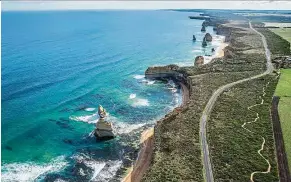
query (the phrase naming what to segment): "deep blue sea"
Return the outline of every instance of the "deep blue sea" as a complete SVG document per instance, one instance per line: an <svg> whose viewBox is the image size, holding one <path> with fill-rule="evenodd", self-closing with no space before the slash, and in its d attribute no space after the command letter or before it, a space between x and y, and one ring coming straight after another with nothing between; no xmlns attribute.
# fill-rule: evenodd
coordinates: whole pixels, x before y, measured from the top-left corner
<svg viewBox="0 0 291 182"><path fill-rule="evenodd" d="M187 17L194 14L172 11L45 11L41 12L2 12L2 111L2 157L2 181L108 181L121 178L117 171L124 166L125 156L135 155L141 128L152 126L156 121L182 102L179 88L175 93L169 89L169 84L162 82L145 80L144 73L148 66L164 65L172 63L180 65L193 65L194 58L198 55L210 54L210 48L219 46L219 42L214 42L206 48L201 48L202 39L205 33L200 32L202 20L191 20ZM91 134L98 119L96 112L100 103L109 113L109 118L115 126L118 135L115 139L98 143ZM192 38L193 33L197 36L197 41L193 43ZM206 32L213 33L212 28L208 27Z"/></svg>

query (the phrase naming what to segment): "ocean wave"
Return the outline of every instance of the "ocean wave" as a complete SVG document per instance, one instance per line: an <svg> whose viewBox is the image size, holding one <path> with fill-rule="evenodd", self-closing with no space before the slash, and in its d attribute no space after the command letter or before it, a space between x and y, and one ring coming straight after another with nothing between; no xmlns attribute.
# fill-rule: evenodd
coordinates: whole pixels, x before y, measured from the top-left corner
<svg viewBox="0 0 291 182"><path fill-rule="evenodd" d="M60 156L50 162L50 163L42 165L33 163L32 162L24 163L15 163L5 164L3 165L1 170L2 174L1 181L6 182L10 182L14 181L21 182L33 181L37 179L41 176L50 172L54 172L58 171L62 169L68 164L65 160L65 156Z"/></svg>
<svg viewBox="0 0 291 182"><path fill-rule="evenodd" d="M70 120L79 121L87 123L95 123L97 122L99 117L98 118L98 113L94 113L94 114L82 116L70 116L69 118Z"/></svg>
<svg viewBox="0 0 291 182"><path fill-rule="evenodd" d="M143 75L134 75L134 78L137 79L142 79L146 77Z"/></svg>
<svg viewBox="0 0 291 182"><path fill-rule="evenodd" d="M129 99L133 99L136 98L136 94L130 94Z"/></svg>
<svg viewBox="0 0 291 182"><path fill-rule="evenodd" d="M116 174L117 170L121 167L122 163L122 161L121 160L117 160L113 161L112 160L104 161L100 161L92 159L88 156L84 154L78 154L71 157L78 162L81 162L85 164L85 166L93 170L90 181L96 181L101 182L110 180ZM80 168L79 171L81 171L84 169ZM82 174L82 172L79 172L79 174Z"/></svg>
<svg viewBox="0 0 291 182"><path fill-rule="evenodd" d="M148 99L145 99L138 98L134 99L134 100L132 104L133 107L140 107L149 106L150 105Z"/></svg>
<svg viewBox="0 0 291 182"><path fill-rule="evenodd" d="M86 108L85 111L94 111L96 109L94 108Z"/></svg>
<svg viewBox="0 0 291 182"><path fill-rule="evenodd" d="M155 81L154 80L150 80L145 79L141 80L141 83L146 83L144 84L151 85L155 83Z"/></svg>

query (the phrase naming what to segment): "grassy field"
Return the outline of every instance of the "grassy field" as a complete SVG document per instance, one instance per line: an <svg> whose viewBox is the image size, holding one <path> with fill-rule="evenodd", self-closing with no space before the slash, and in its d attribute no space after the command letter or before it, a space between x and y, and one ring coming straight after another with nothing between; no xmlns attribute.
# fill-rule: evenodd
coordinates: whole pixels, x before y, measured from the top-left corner
<svg viewBox="0 0 291 182"><path fill-rule="evenodd" d="M270 30L280 36L286 40L291 43L291 28L270 28Z"/></svg>
<svg viewBox="0 0 291 182"><path fill-rule="evenodd" d="M289 169L291 169L291 119L291 79L290 81L291 75L291 69L282 69L280 79L276 89L275 95L280 96L279 107L279 114L282 128L285 146L285 151L286 149L287 154Z"/></svg>

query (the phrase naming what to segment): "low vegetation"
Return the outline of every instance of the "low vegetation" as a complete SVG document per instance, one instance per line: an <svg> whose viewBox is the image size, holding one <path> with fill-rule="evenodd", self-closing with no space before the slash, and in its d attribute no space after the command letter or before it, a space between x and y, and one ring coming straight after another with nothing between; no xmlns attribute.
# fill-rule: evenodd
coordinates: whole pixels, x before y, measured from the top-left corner
<svg viewBox="0 0 291 182"><path fill-rule="evenodd" d="M273 58L279 56L290 55L290 43L286 40L280 36L276 34L267 28L255 28L260 32L266 37L268 44L268 46L272 54L272 56Z"/></svg>
<svg viewBox="0 0 291 182"><path fill-rule="evenodd" d="M286 40L290 43L291 43L291 28L271 28L270 30L276 34L280 36Z"/></svg>
<svg viewBox="0 0 291 182"><path fill-rule="evenodd" d="M287 154L289 169L291 169L291 137L290 139L291 133L291 111L290 113L291 107L291 79L290 81L291 75L291 69L282 69L280 79L276 89L275 96L280 96L279 107L278 106L281 124L283 135L284 140L285 148Z"/></svg>
<svg viewBox="0 0 291 182"><path fill-rule="evenodd" d="M151 166L145 175L142 181L204 181L203 174L203 168L201 156L201 148L199 138L199 123L202 111L211 96L216 89L223 85L264 72L266 68L266 62L265 53L260 36L247 27L249 22L236 20L236 22L230 22L219 27L222 34L226 35L229 42L224 58L219 58L206 65L195 67L184 67L179 69L179 71L190 78L192 83L190 101L184 106L171 113L163 120L158 122L155 128L155 141L154 156L152 160ZM277 166L275 155L273 134L269 111L270 103L277 81L275 76L271 75L263 78L247 82L236 86L230 89L219 98L207 127L210 149L211 158L214 169L214 175L215 181L249 181L251 173L256 170L261 171L265 171L268 167L268 165L261 156L257 153L262 144L261 134L266 140L262 154L271 162L271 171L267 174L255 174L255 181L278 181ZM286 46L290 50L285 40L270 31L264 33L276 43L271 47L279 54L286 53L286 50L277 50L276 46ZM242 123L252 120L256 117L254 111L260 112L260 121L249 127L257 132L254 134L249 134L241 127ZM270 84L266 88L265 103L257 107L252 111L248 111L247 107L253 104L261 102L259 96L262 96L262 89L270 80Z"/></svg>
<svg viewBox="0 0 291 182"><path fill-rule="evenodd" d="M254 174L254 181L270 182L274 181L278 181L277 163L276 163L273 133L269 110L273 95L277 82L276 75L265 76L265 77L243 83L235 86L222 94L218 99L212 112L210 120L207 124L210 153L213 166L214 177L216 181L250 181L251 174L256 171L264 172L268 170L268 163L257 153L263 142L262 136L266 140L262 154L271 163L271 172L264 174L260 173ZM241 126L247 122L252 122L245 125L246 130ZM260 104L250 109L247 108L255 104ZM258 112L259 119L255 121ZM262 99L264 99L264 103L260 105ZM266 94L264 95L263 88ZM247 131L246 129L250 130L251 132Z"/></svg>

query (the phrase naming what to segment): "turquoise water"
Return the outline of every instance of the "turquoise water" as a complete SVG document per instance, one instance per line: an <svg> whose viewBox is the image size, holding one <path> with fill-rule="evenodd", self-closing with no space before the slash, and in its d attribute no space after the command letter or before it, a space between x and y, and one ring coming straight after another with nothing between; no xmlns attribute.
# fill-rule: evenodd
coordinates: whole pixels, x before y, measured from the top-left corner
<svg viewBox="0 0 291 182"><path fill-rule="evenodd" d="M108 181L123 164L122 159L135 136L134 131L143 126L151 125L165 114L181 103L180 89L173 93L167 84L156 81L146 81L143 76L145 70L149 66L173 63L181 65L192 65L195 57L202 54L209 54L210 49L219 45L215 42L204 49L200 48L204 33L200 32L202 21L187 19L188 13L169 11L60 11L48 12L2 12L2 142L2 181L25 181L40 180L53 181L57 179L78 180ZM109 113L109 118L114 124L120 137L106 142L96 142L90 133L94 128L94 124L97 120L96 110L99 104L103 105ZM89 168L75 167L79 160ZM191 39L193 34L198 38L194 44ZM54 172L54 177L45 177ZM209 26L207 32L213 33Z"/></svg>

